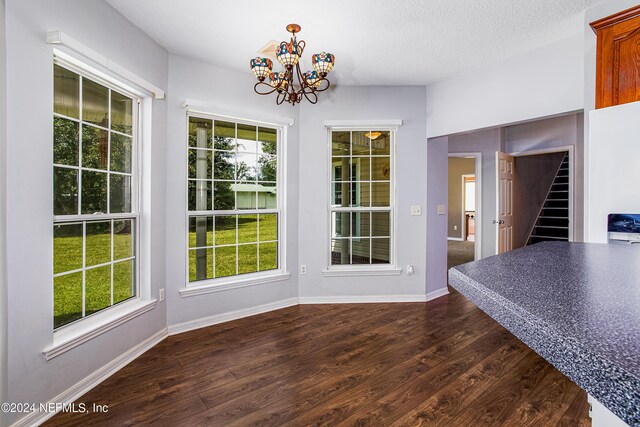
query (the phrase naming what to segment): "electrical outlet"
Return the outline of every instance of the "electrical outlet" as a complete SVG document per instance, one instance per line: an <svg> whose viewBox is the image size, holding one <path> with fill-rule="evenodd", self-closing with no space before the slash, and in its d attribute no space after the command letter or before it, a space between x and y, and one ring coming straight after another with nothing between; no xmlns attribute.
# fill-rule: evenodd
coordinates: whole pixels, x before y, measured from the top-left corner
<svg viewBox="0 0 640 427"><path fill-rule="evenodd" d="M458 228L457 225L454 225L453 227L454 231L457 231Z"/></svg>
<svg viewBox="0 0 640 427"><path fill-rule="evenodd" d="M300 266L300 274L306 274L307 272L307 266L303 264L303 265Z"/></svg>
<svg viewBox="0 0 640 427"><path fill-rule="evenodd" d="M446 205L437 205L437 214L440 215L444 215L446 212Z"/></svg>
<svg viewBox="0 0 640 427"><path fill-rule="evenodd" d="M165 289L163 288L162 287L159 291L159 299L160 301L164 301L165 299Z"/></svg>
<svg viewBox="0 0 640 427"><path fill-rule="evenodd" d="M410 275L414 274L414 266L412 265L407 265L407 275Z"/></svg>
<svg viewBox="0 0 640 427"><path fill-rule="evenodd" d="M411 206L411 215L414 216L421 216L422 214L422 207L418 205L414 206Z"/></svg>

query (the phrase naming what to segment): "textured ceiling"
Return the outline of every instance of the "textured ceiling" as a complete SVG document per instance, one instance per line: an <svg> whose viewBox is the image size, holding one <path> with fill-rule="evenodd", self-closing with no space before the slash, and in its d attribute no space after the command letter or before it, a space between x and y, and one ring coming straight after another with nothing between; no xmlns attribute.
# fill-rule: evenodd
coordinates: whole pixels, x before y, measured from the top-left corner
<svg viewBox="0 0 640 427"><path fill-rule="evenodd" d="M498 61L579 33L584 29L582 10L602 0L328 0L313 2L294 0L106 0L116 9L170 52L201 59L216 65L249 73L249 61L270 40L289 40L285 27L290 22L301 24L302 30L298 37L308 43L303 59L303 68L310 69L310 54L325 50L336 55L336 67L333 79L343 84L367 85L426 84L451 74ZM274 68L280 69L280 64L275 63Z"/></svg>

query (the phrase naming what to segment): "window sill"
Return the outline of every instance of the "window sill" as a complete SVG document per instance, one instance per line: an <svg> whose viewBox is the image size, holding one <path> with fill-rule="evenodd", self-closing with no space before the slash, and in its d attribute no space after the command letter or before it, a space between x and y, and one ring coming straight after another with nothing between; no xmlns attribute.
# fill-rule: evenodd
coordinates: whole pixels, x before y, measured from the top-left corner
<svg viewBox="0 0 640 427"><path fill-rule="evenodd" d="M179 290L181 297L188 297L205 294L218 292L245 287L269 283L286 280L290 279L290 273L286 272L277 272L266 275L252 276L240 279L234 279L221 282L210 282L200 285L194 285L185 287Z"/></svg>
<svg viewBox="0 0 640 427"><path fill-rule="evenodd" d="M396 276L402 274L402 269L391 266L386 266L383 268L335 268L335 267L322 270L322 275L325 277L339 277L362 276Z"/></svg>
<svg viewBox="0 0 640 427"><path fill-rule="evenodd" d="M142 300L139 299L123 304L98 314L94 317L88 318L54 333L53 345L43 351L44 359L48 361L104 333L142 314L154 309L158 300Z"/></svg>

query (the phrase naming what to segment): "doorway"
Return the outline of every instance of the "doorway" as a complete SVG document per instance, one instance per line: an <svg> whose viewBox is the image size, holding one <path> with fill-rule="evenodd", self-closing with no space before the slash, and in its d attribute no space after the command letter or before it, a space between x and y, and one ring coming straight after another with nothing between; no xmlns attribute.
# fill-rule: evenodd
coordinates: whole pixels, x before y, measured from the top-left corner
<svg viewBox="0 0 640 427"><path fill-rule="evenodd" d="M573 241L575 232L574 209L574 146L566 146L512 153L496 153L498 178L496 224L497 241L496 250L498 254L525 246L546 241Z"/></svg>
<svg viewBox="0 0 640 427"><path fill-rule="evenodd" d="M448 209L447 222L447 268L473 261L480 258L480 249L481 229L480 225L481 187L481 153L450 153L448 160Z"/></svg>

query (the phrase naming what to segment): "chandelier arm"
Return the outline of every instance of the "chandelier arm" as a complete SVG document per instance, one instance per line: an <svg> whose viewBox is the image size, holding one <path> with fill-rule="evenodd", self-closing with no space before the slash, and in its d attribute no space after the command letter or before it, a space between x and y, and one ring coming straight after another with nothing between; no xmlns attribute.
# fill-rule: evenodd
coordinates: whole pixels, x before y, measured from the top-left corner
<svg viewBox="0 0 640 427"><path fill-rule="evenodd" d="M308 92L303 92L305 98L312 104L316 104L318 100L318 97L314 90L312 88L312 91L307 93ZM312 95L311 97L309 96Z"/></svg>
<svg viewBox="0 0 640 427"><path fill-rule="evenodd" d="M322 78L319 80L320 84L314 91L317 92L322 92L328 90L331 85L330 81L329 80L325 78ZM324 87L320 87L322 84L322 82L326 82L326 86Z"/></svg>
<svg viewBox="0 0 640 427"><path fill-rule="evenodd" d="M286 92L284 91L280 92L278 92L276 100L277 105L280 105L285 101L286 97Z"/></svg>
<svg viewBox="0 0 640 427"><path fill-rule="evenodd" d="M298 80L300 86L308 86L308 84L302 73L298 62L295 67Z"/></svg>
<svg viewBox="0 0 640 427"><path fill-rule="evenodd" d="M254 86L254 92L260 95L268 95L278 90L278 87L273 88L272 86L266 83L258 81ZM261 85L267 86L272 89L270 91L264 92L259 91L258 88L262 86Z"/></svg>

